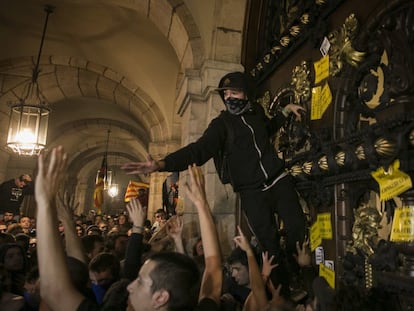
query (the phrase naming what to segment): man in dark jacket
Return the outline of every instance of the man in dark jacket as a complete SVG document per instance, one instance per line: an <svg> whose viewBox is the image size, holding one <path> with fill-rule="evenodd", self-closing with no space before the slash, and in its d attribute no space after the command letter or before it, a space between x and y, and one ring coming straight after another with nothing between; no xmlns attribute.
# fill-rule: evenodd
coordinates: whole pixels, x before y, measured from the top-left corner
<svg viewBox="0 0 414 311"><path fill-rule="evenodd" d="M267 118L262 107L250 100L251 94L247 76L240 72L234 72L226 75L220 80L218 90L226 108L219 116L213 119L201 137L196 141L168 155L162 160L157 161L150 158L145 162L126 163L121 167L129 174L149 173L157 171L167 171L171 172L184 170L191 164L202 165L221 151L225 150L227 161L229 179L234 191L240 194L241 205L247 216L250 225L258 239L263 249L276 256L277 261L281 264L280 247L275 218L275 212L283 222L287 237L287 253L294 254L296 241L303 241L305 234L305 219L291 177L287 174L283 160L278 157L272 144L271 139L284 123L291 112L300 117L299 111L303 109L300 105L288 104L272 119ZM282 281L280 275L278 283Z"/></svg>

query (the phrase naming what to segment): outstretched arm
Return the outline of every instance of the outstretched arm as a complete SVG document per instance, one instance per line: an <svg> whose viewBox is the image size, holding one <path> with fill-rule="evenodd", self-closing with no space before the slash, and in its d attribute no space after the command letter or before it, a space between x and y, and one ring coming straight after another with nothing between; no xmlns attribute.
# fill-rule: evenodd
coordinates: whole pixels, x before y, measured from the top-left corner
<svg viewBox="0 0 414 311"><path fill-rule="evenodd" d="M130 279L131 281L135 279L141 266L141 261L143 246L144 222L147 216L147 207L143 207L138 199L134 198L128 203L126 207L128 212L129 218L133 225L131 231L131 235L128 241L125 258L123 273L124 278Z"/></svg>
<svg viewBox="0 0 414 311"><path fill-rule="evenodd" d="M205 268L202 280L199 297L200 302L204 298L210 298L219 304L220 300L222 284L222 277L221 256L217 233L212 214L206 198L204 177L200 168L194 165L189 165L188 169L190 176L190 184L186 183L185 188L189 197L196 207L198 212L200 226L201 236L203 243L205 263Z"/></svg>
<svg viewBox="0 0 414 311"><path fill-rule="evenodd" d="M236 245L246 252L248 262L250 283L251 291L244 305L243 310L264 310L268 303L266 295L265 287L260 270L253 251L247 239L243 233L238 225L238 228L239 235L234 238Z"/></svg>
<svg viewBox="0 0 414 311"><path fill-rule="evenodd" d="M58 222L55 203L55 199L60 182L65 174L66 168L67 156L62 147L60 146L52 150L49 161L45 160L42 153L38 159L38 173L35 184L35 196L37 204L37 236L38 242L37 247L39 268L41 296L52 310L76 310L84 298L72 285L66 262L62 244L57 227Z"/></svg>
<svg viewBox="0 0 414 311"><path fill-rule="evenodd" d="M183 221L182 216L174 215L168 221L165 225L168 236L174 241L176 252L180 253L185 254L185 250L184 248L182 236L183 226Z"/></svg>
<svg viewBox="0 0 414 311"><path fill-rule="evenodd" d="M64 228L65 234L66 252L67 256L73 257L86 264L86 258L85 253L82 246L81 240L76 232L75 225L73 218L74 211L80 203L74 204L74 196L69 195L66 191L64 194L59 193L58 198L59 203L57 208L58 218L62 221Z"/></svg>
<svg viewBox="0 0 414 311"><path fill-rule="evenodd" d="M126 173L130 175L133 174L144 174L151 173L156 171L163 170L165 166L165 164L163 160L157 161L153 159L149 154L146 162L131 162L123 164L120 168L127 172Z"/></svg>

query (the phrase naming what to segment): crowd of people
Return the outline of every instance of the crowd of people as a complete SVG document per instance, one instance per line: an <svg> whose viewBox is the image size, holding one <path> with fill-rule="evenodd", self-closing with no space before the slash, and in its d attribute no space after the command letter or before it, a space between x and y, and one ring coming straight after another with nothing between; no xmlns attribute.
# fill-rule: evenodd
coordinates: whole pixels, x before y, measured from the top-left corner
<svg viewBox="0 0 414 311"><path fill-rule="evenodd" d="M181 215L171 215L162 209L156 211L153 219L138 199L133 199L127 204L125 213L114 217L90 214L88 218L74 215L76 205L72 197L62 189L62 179L66 176L67 156L62 146L53 148L47 156L39 154L37 173L34 183L28 174L9 182L7 188L17 189L12 196L3 196L16 206L28 190L34 191L37 208L36 218L17 217L16 211L0 207L3 217L0 238L0 310L39 310L134 310L205 310L244 311L277 310L369 310L362 297L357 308L352 302L342 303L340 295L330 288L323 278L317 277L310 253L304 215L292 180L274 149L271 139L291 113L300 118L302 107L289 103L272 119L267 119L262 107L251 100L253 96L246 75L236 72L225 75L220 81L218 90L226 108L209 126L199 139L160 160L149 159L145 162L127 163L121 167L129 174L145 174L157 171L189 171L189 181L181 187L197 209L200 236L193 245L192 253L187 250L182 236L184 223ZM204 178L200 166L220 154L224 170L219 172L222 182L231 184L235 192L239 193L242 207L246 215L253 235L258 243L252 244L239 226L234 241L234 250L226 259L221 252L217 229L207 198ZM280 241L279 222L284 224L284 244Z"/></svg>
<svg viewBox="0 0 414 311"><path fill-rule="evenodd" d="M59 182L64 175L66 167L66 156L62 148L53 149L49 160L39 157L39 171L35 183L35 193L38 209L36 219L21 217L19 233L10 233L8 229L17 223L10 219L7 229L0 236L0 310L31 310L237 310L348 310L344 307L339 308L335 300L337 296L324 279L316 276L312 261L308 240L296 243L296 259L300 269L304 294L296 299L292 296L288 299L281 294L281 285L275 286L270 278L272 270L279 264L274 262L274 256L265 251L259 254L257 247L252 245L240 228L234 239L234 251L226 258L222 257L214 219L206 198L203 175L200 168L194 165L188 167L191 179L184 187L190 199L197 209L201 236L194 245L192 253L186 253L182 235L184 225L181 216L175 215L168 218L158 210L152 223L159 222L155 229L148 220L147 208L136 199L127 204L125 216L117 219L95 215L93 225L89 221L83 222L73 212L75 206L71 197L58 191ZM357 310L370 310L368 307Z"/></svg>

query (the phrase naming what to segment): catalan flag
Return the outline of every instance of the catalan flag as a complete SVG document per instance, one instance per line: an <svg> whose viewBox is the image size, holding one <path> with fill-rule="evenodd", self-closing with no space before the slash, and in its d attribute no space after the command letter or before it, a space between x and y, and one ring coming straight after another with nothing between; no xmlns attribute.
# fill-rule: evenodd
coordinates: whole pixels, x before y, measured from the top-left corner
<svg viewBox="0 0 414 311"><path fill-rule="evenodd" d="M102 207L104 200L104 181L107 170L107 160L105 155L104 157L101 165L101 169L99 170L97 178L95 183L94 198L94 206L97 211L97 214L100 215L102 211Z"/></svg>
<svg viewBox="0 0 414 311"><path fill-rule="evenodd" d="M129 181L125 195L124 201L127 202L128 202L133 198L134 198L138 197L139 193L139 190L142 189L148 190L149 186L148 184L140 182L134 181Z"/></svg>

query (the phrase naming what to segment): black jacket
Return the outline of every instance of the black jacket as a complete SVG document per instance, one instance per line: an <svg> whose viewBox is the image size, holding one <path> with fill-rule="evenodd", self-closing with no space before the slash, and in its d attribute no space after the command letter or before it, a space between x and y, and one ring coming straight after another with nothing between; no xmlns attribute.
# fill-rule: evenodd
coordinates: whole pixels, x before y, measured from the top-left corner
<svg viewBox="0 0 414 311"><path fill-rule="evenodd" d="M227 147L229 168L231 179L231 183L235 192L239 192L244 190L259 189L263 188L263 184L273 180L283 172L284 168L284 161L278 157L274 148L271 143L271 139L277 131L284 123L286 119L282 113L277 114L274 118L270 119L265 115L263 108L259 105L254 105L252 109L241 115L233 115L226 111L211 121L208 127L200 138L195 142L188 145L165 157L165 171L181 171L187 169L189 164L202 165L218 153L220 149L223 149L226 142L226 137L228 131L223 119L223 114L226 114L226 119L229 123L233 131L232 143Z"/></svg>

